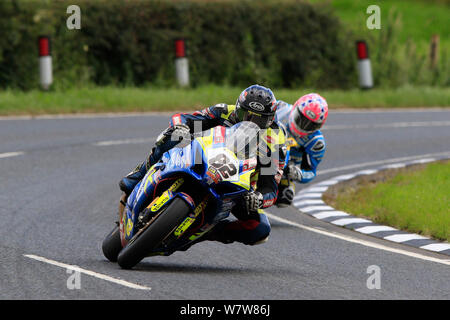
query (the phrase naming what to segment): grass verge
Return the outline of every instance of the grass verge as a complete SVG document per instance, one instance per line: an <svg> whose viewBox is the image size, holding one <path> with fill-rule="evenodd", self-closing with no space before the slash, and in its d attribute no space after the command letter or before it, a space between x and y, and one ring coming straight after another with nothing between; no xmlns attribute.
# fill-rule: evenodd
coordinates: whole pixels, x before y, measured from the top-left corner
<svg viewBox="0 0 450 320"><path fill-rule="evenodd" d="M401 0L392 0L388 1L380 0L332 0L331 3L339 17L350 27L357 32L366 29L366 21L370 14L366 12L367 8L371 5L376 5L380 6L381 22L382 29L390 11L395 10L400 13L402 22L399 34L399 42L404 43L410 39L417 43L424 42L428 44L433 34L441 34L441 45L448 48L450 44L449 38L445 36L450 33L450 26L448 22L449 7L445 0L436 1L426 0L411 0L407 1ZM318 2L317 0L313 0L310 2Z"/></svg>
<svg viewBox="0 0 450 320"><path fill-rule="evenodd" d="M203 86L192 89L166 88L135 88L95 87L77 88L45 92L38 90L24 92L17 90L10 90L0 91L0 116L18 115L62 114L75 113L120 112L193 110L205 107L219 102L234 103L243 88L214 86ZM324 90L316 91L327 99L330 108L388 108L411 107L450 107L450 88L418 87L404 87L397 89L376 89L365 91L355 89L350 91L336 90ZM276 97L291 103L297 100L300 96L316 90L302 89L294 90L286 89L274 90Z"/></svg>
<svg viewBox="0 0 450 320"><path fill-rule="evenodd" d="M439 162L400 169L383 171L377 174L352 181L332 189L324 195L324 200L336 209L350 213L354 215L366 217L375 222L442 240L450 241L450 161Z"/></svg>

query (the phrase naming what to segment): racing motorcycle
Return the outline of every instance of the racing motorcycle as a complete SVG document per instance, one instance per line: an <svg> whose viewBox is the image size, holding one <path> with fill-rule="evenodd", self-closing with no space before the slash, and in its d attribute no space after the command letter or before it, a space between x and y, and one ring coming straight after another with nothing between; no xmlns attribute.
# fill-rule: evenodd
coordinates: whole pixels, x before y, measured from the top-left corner
<svg viewBox="0 0 450 320"><path fill-rule="evenodd" d="M220 221L229 216L237 198L252 190L251 177L257 167L257 146L259 127L251 122L244 121L229 127L220 126L204 131L197 135L184 147L176 147L165 153L160 161L151 167L145 176L136 186L128 198L124 209L117 226L107 235L102 244L102 249L106 258L117 263L124 269L131 269L145 257L157 255L169 255L178 250L185 250L207 233Z"/></svg>

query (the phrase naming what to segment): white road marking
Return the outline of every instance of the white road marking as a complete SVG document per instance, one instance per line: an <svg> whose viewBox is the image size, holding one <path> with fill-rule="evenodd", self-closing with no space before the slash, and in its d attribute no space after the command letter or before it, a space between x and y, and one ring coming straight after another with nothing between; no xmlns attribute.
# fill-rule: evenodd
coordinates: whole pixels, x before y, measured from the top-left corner
<svg viewBox="0 0 450 320"><path fill-rule="evenodd" d="M148 143L153 142L157 139L155 138L134 138L130 139L112 140L111 140L95 142L91 145L98 146L109 146L114 145L129 144L133 144Z"/></svg>
<svg viewBox="0 0 450 320"><path fill-rule="evenodd" d="M365 226L367 227L363 227L356 229L355 230L355 231L366 234L370 234L383 231L398 231L397 229L387 226Z"/></svg>
<svg viewBox="0 0 450 320"><path fill-rule="evenodd" d="M429 127L446 126L450 126L450 121L422 121L420 122L399 122L391 123L369 124L343 125L325 125L323 129L324 131L329 130L334 130L355 129L364 129L387 128L395 128L418 127Z"/></svg>
<svg viewBox="0 0 450 320"><path fill-rule="evenodd" d="M299 206L311 204L323 204L325 203L321 200L313 199L310 200L309 199L305 200L302 200L294 202L293 203L294 206Z"/></svg>
<svg viewBox="0 0 450 320"><path fill-rule="evenodd" d="M350 165L318 171L318 175L322 174L326 174L334 172L342 171L346 170L359 168L376 165L382 165L382 164L395 162L406 161L417 159L425 157L434 157L450 155L450 151L445 151L447 152L444 152L429 154L413 156L397 158L393 158L384 160L375 161ZM322 185L321 183L317 183L317 186ZM334 177L332 183L336 183L334 181Z"/></svg>
<svg viewBox="0 0 450 320"><path fill-rule="evenodd" d="M165 111L136 112L124 112L102 113L88 113L66 114L55 114L37 115L33 116L29 115L19 116L0 116L0 121L21 120L49 120L72 119L86 119L109 118L137 117L148 116L160 116L164 115L166 116L170 116L178 112L174 110L173 112Z"/></svg>
<svg viewBox="0 0 450 320"><path fill-rule="evenodd" d="M400 113L403 115L405 112L410 113L417 113L440 112L447 112L449 111L447 107L441 107L436 106L432 107L420 107L400 108L396 110L395 108L388 109L386 108L373 108L368 109L360 108L344 108L332 109L333 113L354 114L362 114L385 113Z"/></svg>
<svg viewBox="0 0 450 320"><path fill-rule="evenodd" d="M126 112L87 113L65 114L52 114L16 116L0 116L0 121L17 120L62 119L73 119L96 118L118 118L125 117L165 115L169 116L181 112L193 112L196 110L192 109L193 110L176 110L170 111ZM401 110L389 109L362 109L355 108L349 109L333 109L333 113L352 114L397 113L424 113L437 112L442 113L448 111L448 108L442 107L425 107L419 108L401 108Z"/></svg>
<svg viewBox="0 0 450 320"><path fill-rule="evenodd" d="M421 159L413 161L410 163L418 164L422 164L435 161L437 159L431 158L427 158L425 159Z"/></svg>
<svg viewBox="0 0 450 320"><path fill-rule="evenodd" d="M383 245L372 242L366 241L361 239L357 239L352 237L331 232L307 226L285 219L266 212L267 216L272 219L295 227L316 233L334 238L361 245L389 252L400 254L411 257L427 261L434 262L450 266L450 260L440 259L404 250L400 249L393 248Z"/></svg>
<svg viewBox="0 0 450 320"><path fill-rule="evenodd" d="M340 181L333 179L329 180L328 180L321 182L317 183L316 186L329 186L337 184Z"/></svg>
<svg viewBox="0 0 450 320"><path fill-rule="evenodd" d="M318 219L323 219L331 217L348 216L350 215L346 213L341 211L325 211L323 212L318 213L311 215L314 217Z"/></svg>
<svg viewBox="0 0 450 320"><path fill-rule="evenodd" d="M408 241L413 240L430 239L416 234L396 234L394 235L384 237L385 240L387 240L399 243Z"/></svg>
<svg viewBox="0 0 450 320"><path fill-rule="evenodd" d="M370 169L366 169L368 170L363 170L356 173L358 175L370 175L375 173L379 171L378 170Z"/></svg>
<svg viewBox="0 0 450 320"><path fill-rule="evenodd" d="M313 187L306 189L302 190L302 193L315 192L324 192L329 188L326 186L319 186L317 187Z"/></svg>
<svg viewBox="0 0 450 320"><path fill-rule="evenodd" d="M397 164L389 164L382 167L384 169L393 169L402 168L406 166L407 165L403 163L399 163Z"/></svg>
<svg viewBox="0 0 450 320"><path fill-rule="evenodd" d="M42 257L34 255L25 254L24 256L38 261L46 263L63 268L68 269L75 269L81 273L94 277L111 282L127 287L134 289L143 290L151 290L151 288L144 286L135 284L124 280L118 279L99 273L81 268L77 266L67 264L52 260Z"/></svg>
<svg viewBox="0 0 450 320"><path fill-rule="evenodd" d="M334 211L336 210L332 207L324 205L320 205L322 206L309 206L301 208L298 208L303 212L322 211Z"/></svg>
<svg viewBox="0 0 450 320"><path fill-rule="evenodd" d="M372 221L366 219L360 218L342 218L344 219L340 219L332 221L331 223L336 225L343 226L355 223L372 223Z"/></svg>
<svg viewBox="0 0 450 320"><path fill-rule="evenodd" d="M357 176L355 175L357 174L344 174L346 175L341 175L333 178L333 180L343 181L344 180L349 180Z"/></svg>
<svg viewBox="0 0 450 320"><path fill-rule="evenodd" d="M322 193L299 193L299 195L294 197L293 199L296 200L308 198L320 198L322 197Z"/></svg>
<svg viewBox="0 0 450 320"><path fill-rule="evenodd" d="M0 158L5 158L17 156L22 155L25 153L20 151L18 152L14 152L0 153Z"/></svg>
<svg viewBox="0 0 450 320"><path fill-rule="evenodd" d="M450 249L450 244L444 243L433 243L420 247L420 248L424 249L438 252ZM449 259L448 261L450 261Z"/></svg>

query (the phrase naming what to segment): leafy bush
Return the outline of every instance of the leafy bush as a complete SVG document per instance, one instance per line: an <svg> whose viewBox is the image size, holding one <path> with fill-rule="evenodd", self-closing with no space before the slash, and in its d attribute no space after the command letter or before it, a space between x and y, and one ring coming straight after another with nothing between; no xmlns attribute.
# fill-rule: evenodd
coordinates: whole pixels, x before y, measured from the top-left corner
<svg viewBox="0 0 450 320"><path fill-rule="evenodd" d="M287 87L307 86L312 87L345 88L355 85L354 44L342 29L339 22L326 5L313 5L298 1L278 2L234 1L196 2L182 1L131 1L119 0L97 1L77 0L81 10L81 30L68 30L66 26L66 8L72 2L63 0L54 1L2 0L0 4L0 28L6 36L0 38L0 87L29 89L37 87L37 37L41 34L51 35L54 66L54 82L57 87L81 86L90 83L101 85L153 85L170 86L175 85L174 54L174 40L179 37L186 37L192 86L211 83L245 86L251 83L260 83L268 86Z"/></svg>

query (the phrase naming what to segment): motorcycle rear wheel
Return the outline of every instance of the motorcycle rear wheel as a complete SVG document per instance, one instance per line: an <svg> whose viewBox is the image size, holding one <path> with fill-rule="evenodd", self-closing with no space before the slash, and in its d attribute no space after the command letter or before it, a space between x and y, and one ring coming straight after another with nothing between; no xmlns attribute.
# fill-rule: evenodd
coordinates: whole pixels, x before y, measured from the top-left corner
<svg viewBox="0 0 450 320"><path fill-rule="evenodd" d="M169 204L165 211L160 214L137 238L122 249L119 254L117 261L120 267L124 269L130 269L132 268L148 255L151 250L158 247L161 243L176 227L180 225L183 220L187 217L191 209L189 205L182 199L177 197Z"/></svg>

